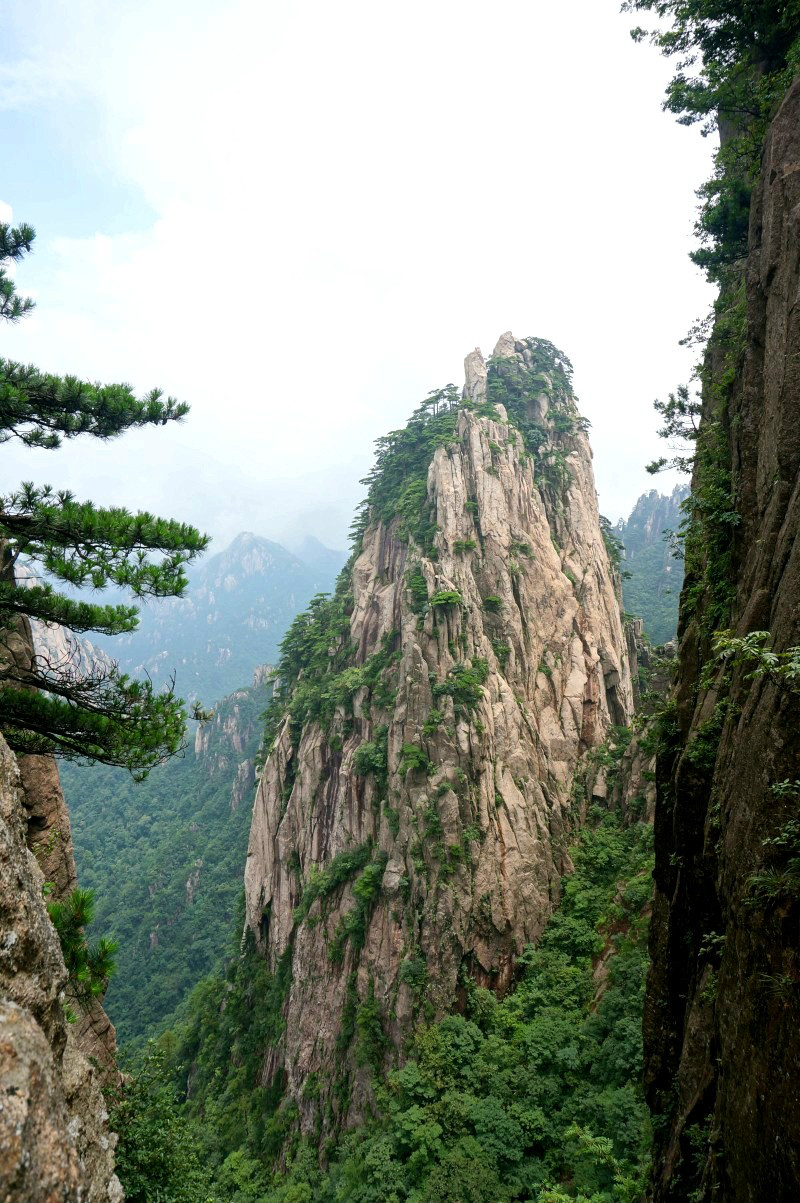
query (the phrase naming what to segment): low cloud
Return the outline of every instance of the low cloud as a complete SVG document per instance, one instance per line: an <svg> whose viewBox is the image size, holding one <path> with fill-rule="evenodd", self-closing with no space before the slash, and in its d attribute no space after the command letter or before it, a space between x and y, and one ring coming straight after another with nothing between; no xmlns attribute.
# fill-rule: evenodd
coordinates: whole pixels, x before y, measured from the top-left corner
<svg viewBox="0 0 800 1203"><path fill-rule="evenodd" d="M163 388L193 403L191 419L179 429L137 433L106 447L75 446L56 456L5 449L7 479L34 475L97 497L188 516L223 539L245 527L273 537L306 528L341 547L375 437L402 423L427 390L461 378L462 356L477 343L488 353L503 329L550 338L573 359L582 407L590 420L602 509L617 518L651 482L642 465L660 453L650 401L688 377L692 357L676 345L690 321L708 307L709 291L688 260L694 189L708 172L709 146L659 111L667 64L631 42L615 1L580 0L546 9L527 0L403 5L232 2L77 4L68 13L54 0L11 9L27 15L26 56L0 71L0 92L12 106L75 106L76 124L59 135L138 199L131 228L75 237L68 228L41 230L30 278L39 303L35 316L6 337L6 353L57 370ZM63 62L47 87L34 81Z"/></svg>

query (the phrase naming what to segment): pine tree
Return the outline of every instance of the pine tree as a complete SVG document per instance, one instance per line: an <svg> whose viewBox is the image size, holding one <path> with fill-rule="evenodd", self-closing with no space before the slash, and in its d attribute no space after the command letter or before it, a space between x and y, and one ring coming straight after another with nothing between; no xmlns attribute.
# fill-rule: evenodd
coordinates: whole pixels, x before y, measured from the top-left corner
<svg viewBox="0 0 800 1203"><path fill-rule="evenodd" d="M102 508L78 500L70 492L24 482L17 490L0 496L0 729L14 751L123 765L139 777L182 747L187 711L172 687L156 693L150 680L132 680L115 665L84 670L76 651L57 661L31 649L27 620L61 625L75 633L95 631L107 634L130 632L137 627L137 608L132 605L107 605L77 600L58 591L53 581L100 590L111 585L126 588L135 598L180 596L188 585L184 567L206 548L209 540L190 525L116 507ZM182 420L189 407L154 390L140 400L126 384L101 385L42 372L36 368L0 358L0 443L15 439L30 447L57 449L63 440L86 434L106 441L136 427ZM0 224L0 317L14 324L34 307L31 299L19 296L9 268L30 251L35 235L32 227ZM29 566L43 570L43 579L24 589L16 583L15 566L20 558Z"/></svg>
<svg viewBox="0 0 800 1203"><path fill-rule="evenodd" d="M58 934L69 978L68 982L70 994L83 1010L88 1010L93 999L101 998L115 969L116 942L107 938L101 938L93 945L89 945L85 932L94 917L94 891L75 888L64 900L48 903L48 914Z"/></svg>

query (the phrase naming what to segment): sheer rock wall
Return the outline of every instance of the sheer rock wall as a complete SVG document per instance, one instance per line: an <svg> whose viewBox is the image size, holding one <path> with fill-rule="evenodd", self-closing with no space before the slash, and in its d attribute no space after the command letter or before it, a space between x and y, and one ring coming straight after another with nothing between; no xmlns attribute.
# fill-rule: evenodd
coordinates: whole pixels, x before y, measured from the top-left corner
<svg viewBox="0 0 800 1203"><path fill-rule="evenodd" d="M78 1045L78 1034L65 1018L67 974L57 935L49 919L43 895L44 875L27 843L28 820L17 761L0 736L0 1196L8 1203L70 1203L82 1198L87 1203L119 1203L123 1193L114 1172L113 1135L108 1131L106 1108L96 1072Z"/></svg>
<svg viewBox="0 0 800 1203"><path fill-rule="evenodd" d="M690 612L684 603L676 696L677 746L659 756L656 822L656 891L651 936L652 967L645 1010L646 1077L656 1136L653 1196L657 1202L724 1200L728 1203L796 1199L800 1174L800 900L796 867L800 849L796 828L800 771L800 732L797 691L770 675L752 676L753 664L734 667L717 750L701 754L720 695L718 678L709 690L701 683L701 670L711 651L700 608ZM738 636L768 630L770 647L779 653L800 645L800 114L800 80L785 97L768 136L751 212L745 355L723 423L739 525L731 530L735 598L730 625ZM752 876L766 871L777 876L768 890L758 890Z"/></svg>

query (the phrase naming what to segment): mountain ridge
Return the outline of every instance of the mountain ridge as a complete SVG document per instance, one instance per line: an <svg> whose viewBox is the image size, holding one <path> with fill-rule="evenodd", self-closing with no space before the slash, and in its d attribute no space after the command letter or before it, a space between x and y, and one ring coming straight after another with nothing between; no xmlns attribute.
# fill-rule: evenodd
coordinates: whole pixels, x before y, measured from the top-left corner
<svg viewBox="0 0 800 1203"><path fill-rule="evenodd" d="M683 577L683 562L677 535L684 517L683 504L689 493L688 485L677 484L668 496L653 489L639 497L627 519L621 519L614 528L614 533L625 547L621 565L623 572L623 592L626 611L643 619L645 634L653 644L660 645L675 639L677 632L679 600Z"/></svg>
<svg viewBox="0 0 800 1203"><path fill-rule="evenodd" d="M281 637L292 619L317 593L329 589L346 556L327 547L312 568L280 544L250 532L241 532L228 546L190 570L187 593L181 598L158 599L141 605L139 629L131 634L92 641L131 675L149 674L156 684L168 684L174 672L176 692L190 698L199 698L207 706L249 681L258 665L276 661Z"/></svg>

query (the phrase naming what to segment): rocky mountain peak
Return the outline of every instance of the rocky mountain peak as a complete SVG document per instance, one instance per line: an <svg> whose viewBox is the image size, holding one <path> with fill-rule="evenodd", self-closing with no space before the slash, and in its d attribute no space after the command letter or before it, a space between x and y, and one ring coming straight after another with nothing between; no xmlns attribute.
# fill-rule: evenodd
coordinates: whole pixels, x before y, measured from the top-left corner
<svg viewBox="0 0 800 1203"><path fill-rule="evenodd" d="M487 371L485 362L479 348L475 348L464 359L465 381L463 389L463 397L479 404L486 400L487 380Z"/></svg>
<svg viewBox="0 0 800 1203"><path fill-rule="evenodd" d="M348 1076L353 1090L346 1105L329 1093L318 1102L352 1120L369 1092L346 1016L367 1002L378 1014L384 1041L399 1050L425 1007L437 1014L453 1007L463 975L502 994L510 982L516 955L541 932L559 895L569 831L582 818L573 808L572 782L585 754L632 711L631 675L615 576L600 529L589 444L571 389L569 361L549 343L503 335L488 365L477 350L466 357L463 395L422 406L385 451L371 480L368 510L349 573L332 596L294 625L285 641L278 698L271 729L272 746L256 797L245 878L248 926L270 964L292 979L285 1002L286 1030L268 1057L267 1077L281 1070L307 1124L313 1123L317 1105L300 1095L309 1074Z"/></svg>

